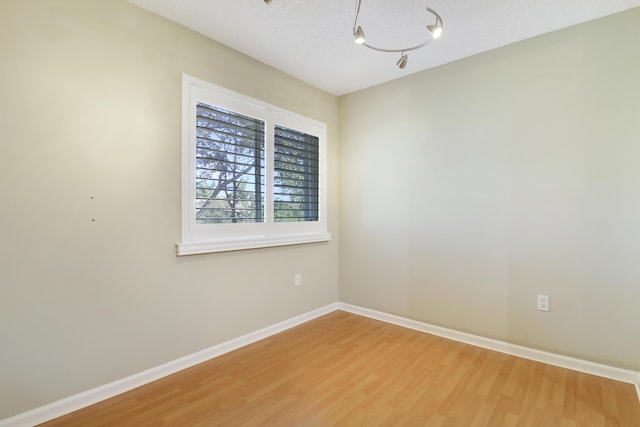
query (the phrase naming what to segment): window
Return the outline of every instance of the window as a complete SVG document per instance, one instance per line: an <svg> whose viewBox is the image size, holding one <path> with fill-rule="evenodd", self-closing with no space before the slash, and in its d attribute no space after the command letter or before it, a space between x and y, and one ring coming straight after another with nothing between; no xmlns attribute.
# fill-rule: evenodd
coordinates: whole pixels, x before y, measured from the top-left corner
<svg viewBox="0 0 640 427"><path fill-rule="evenodd" d="M183 75L182 198L182 241L177 244L177 255L183 255L317 242L330 240L326 225L326 125L233 92L206 82Z"/></svg>

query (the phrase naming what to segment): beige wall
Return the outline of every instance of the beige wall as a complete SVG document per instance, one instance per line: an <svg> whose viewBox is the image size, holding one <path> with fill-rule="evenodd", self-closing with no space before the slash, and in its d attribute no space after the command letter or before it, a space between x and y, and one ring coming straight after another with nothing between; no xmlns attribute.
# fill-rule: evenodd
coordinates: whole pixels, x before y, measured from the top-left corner
<svg viewBox="0 0 640 427"><path fill-rule="evenodd" d="M338 297L337 230L337 99L194 33L120 0L1 0L0 11L0 217L0 419L124 377L336 301ZM177 258L174 246L180 235L180 126L181 76L183 72L327 123L329 140L329 229L335 239L330 243ZM303 274L303 287L293 287L294 273Z"/></svg>
<svg viewBox="0 0 640 427"><path fill-rule="evenodd" d="M120 0L3 0L0 4L0 268L0 419L99 386L338 300L338 219L340 223L340 300L478 334L640 371L640 262L640 170L639 35L640 9L504 48L351 95L338 99ZM329 227L334 237L331 243L176 258L174 246L180 234L180 76L184 72L327 123L329 131ZM551 295L551 313L535 311L537 293ZM293 273L303 273L303 287L293 288Z"/></svg>
<svg viewBox="0 0 640 427"><path fill-rule="evenodd" d="M640 80L640 8L624 13L526 41L340 98L341 183L340 300L347 302L501 340L640 371ZM536 312L536 294L551 296L551 313Z"/></svg>

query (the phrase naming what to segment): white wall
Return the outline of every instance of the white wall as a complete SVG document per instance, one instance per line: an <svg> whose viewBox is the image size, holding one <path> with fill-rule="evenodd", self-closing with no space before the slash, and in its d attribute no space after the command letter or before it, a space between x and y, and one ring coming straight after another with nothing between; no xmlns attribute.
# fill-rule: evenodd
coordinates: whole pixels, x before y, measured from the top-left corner
<svg viewBox="0 0 640 427"><path fill-rule="evenodd" d="M2 0L0 10L0 226L0 419L99 386L336 301L338 296L337 243L337 99L203 37L120 0ZM329 230L334 236L332 243L177 258L174 246L180 235L180 114L182 73L187 73L329 124ZM303 274L303 287L293 287L294 273Z"/></svg>
<svg viewBox="0 0 640 427"><path fill-rule="evenodd" d="M341 203L340 208L340 300L459 330L633 370L640 370L640 189L640 26L640 8L526 41L340 98ZM551 313L536 311L536 294L551 295Z"/></svg>

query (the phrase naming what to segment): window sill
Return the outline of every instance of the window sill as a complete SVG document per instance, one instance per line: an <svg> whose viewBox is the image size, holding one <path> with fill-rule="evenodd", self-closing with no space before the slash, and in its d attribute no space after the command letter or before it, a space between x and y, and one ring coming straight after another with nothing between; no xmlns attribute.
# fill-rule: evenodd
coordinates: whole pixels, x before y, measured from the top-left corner
<svg viewBox="0 0 640 427"><path fill-rule="evenodd" d="M182 242L176 244L176 252L178 256L192 255L253 249L302 244L331 241L331 233L322 233L296 234L292 235L271 237L263 236L253 237L245 239L222 240L214 241Z"/></svg>

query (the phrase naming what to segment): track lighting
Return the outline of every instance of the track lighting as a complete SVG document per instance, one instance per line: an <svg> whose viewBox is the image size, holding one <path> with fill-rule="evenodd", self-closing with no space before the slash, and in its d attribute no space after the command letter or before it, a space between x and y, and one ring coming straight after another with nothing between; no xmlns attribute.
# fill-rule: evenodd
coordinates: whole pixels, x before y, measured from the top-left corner
<svg viewBox="0 0 640 427"><path fill-rule="evenodd" d="M405 69L408 59L407 52L419 49L430 44L442 35L443 27L443 21L439 14L432 9L427 7L426 10L435 17L435 23L427 25L426 27L430 36L430 38L420 44L414 46L398 49L380 48L367 43L366 40L364 31L360 25L358 25L358 21L362 0L356 0L355 14L353 26L353 35L356 43L364 46L370 49L382 52L393 53L401 53L401 57L396 64L400 69ZM268 5L272 0L264 0L264 3Z"/></svg>
<svg viewBox="0 0 640 427"><path fill-rule="evenodd" d="M426 10L435 17L435 23L427 25L427 29L431 37L421 44L409 47L397 49L382 48L366 43L362 27L358 25L358 21L362 0L356 0L355 14L353 26L353 33L356 43L361 44L370 49L382 52L395 53L401 53L401 57L397 62L397 66L401 69L405 69L408 59L407 52L419 49L428 45L440 37L442 33L443 23L442 19L439 14L432 9L427 7Z"/></svg>
<svg viewBox="0 0 640 427"><path fill-rule="evenodd" d="M397 62L397 66L401 69L404 69L406 66L408 58L408 55L404 53L403 52L400 58Z"/></svg>

